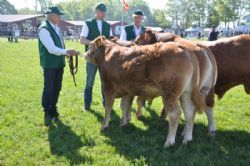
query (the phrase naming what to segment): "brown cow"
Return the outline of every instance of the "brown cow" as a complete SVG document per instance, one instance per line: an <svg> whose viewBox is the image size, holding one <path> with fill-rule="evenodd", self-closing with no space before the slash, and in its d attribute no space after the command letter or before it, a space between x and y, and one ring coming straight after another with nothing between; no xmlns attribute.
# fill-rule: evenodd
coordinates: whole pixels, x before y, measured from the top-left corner
<svg viewBox="0 0 250 166"><path fill-rule="evenodd" d="M216 40L218 41L206 42L200 42L198 43L209 48L213 54L216 60L218 69L218 76L215 88L215 92L218 96L221 99L228 90L238 85L244 84L246 94L250 94L250 70L249 66L250 62L250 35L240 35L238 36L232 37ZM178 36L170 33L160 33L156 34L151 32L148 29L148 33L146 33L137 38L136 42L137 44L144 43L152 44L158 41L175 41L176 38L180 38Z"/></svg>
<svg viewBox="0 0 250 166"><path fill-rule="evenodd" d="M110 41L119 45L120 46L129 47L138 45L136 43L131 41L127 41L121 40L114 36L111 36L109 39ZM136 116L137 118L141 117L141 112L142 108L146 101L146 98L142 96L138 96L137 101L137 110L141 110L136 112ZM151 98L147 98L149 106L153 105L152 104L153 99ZM130 113L129 116L128 120L131 120ZM133 100L132 98L131 100ZM140 44L141 46L141 43Z"/></svg>
<svg viewBox="0 0 250 166"><path fill-rule="evenodd" d="M195 54L199 62L200 72L201 85L200 89L202 93L206 96L207 96L206 100L206 104L207 106L205 110L208 120L209 124L208 129L210 133L210 134L214 135L216 130L215 125L213 113L214 97L214 87L216 82L217 76L217 68L216 61L213 55L210 50L206 47L195 43L193 43L178 36L170 33L159 33L155 34L150 30L146 30L144 34L138 37L135 41L136 44L142 45L149 44L153 44L157 42L173 42L171 41L177 42L182 44L186 47L185 48L189 50ZM162 112L162 117L165 117L165 113L164 108ZM141 109L136 110L140 116Z"/></svg>
<svg viewBox="0 0 250 166"><path fill-rule="evenodd" d="M211 50L215 57L217 62L218 70L218 77L217 82L215 88L215 92L218 96L221 99L228 90L238 85L244 84L245 92L250 95L250 66L249 68L250 62L250 35L241 35L239 36L222 39L216 41L210 42L201 42L200 44L206 46Z"/></svg>
<svg viewBox="0 0 250 166"><path fill-rule="evenodd" d="M199 88L200 84L199 77L199 66L196 57L184 47L175 42L167 43L158 43L154 45L126 47L122 47L106 39L105 37L101 36L90 43L90 48L86 55L86 59L96 64L99 68L105 99L105 118L103 122L102 129L103 130L109 126L110 115L115 98L122 97L121 106L123 112L121 125L125 125L127 122L127 118L131 105L131 97L136 96L141 96L152 97L161 96L163 100L164 106L168 114L169 122L169 129L167 138L164 146L168 147L174 144L180 113L179 99L184 107L184 113L187 123L184 132L184 136L183 143L186 143L192 139L192 128L193 120L192 116L195 107L198 110L202 109L205 105L203 101L204 97L200 92Z"/></svg>

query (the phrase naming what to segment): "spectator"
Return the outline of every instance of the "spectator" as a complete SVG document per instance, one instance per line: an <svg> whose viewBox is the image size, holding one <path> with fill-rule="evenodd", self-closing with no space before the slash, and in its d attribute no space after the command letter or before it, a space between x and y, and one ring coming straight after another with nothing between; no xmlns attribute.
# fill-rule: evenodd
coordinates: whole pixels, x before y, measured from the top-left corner
<svg viewBox="0 0 250 166"><path fill-rule="evenodd" d="M8 42L12 43L13 41L13 34L11 28L9 28L8 31Z"/></svg>
<svg viewBox="0 0 250 166"><path fill-rule="evenodd" d="M218 35L219 33L220 32L216 31L216 27L215 24L212 28L211 33L210 31L208 41L214 41L218 39Z"/></svg>

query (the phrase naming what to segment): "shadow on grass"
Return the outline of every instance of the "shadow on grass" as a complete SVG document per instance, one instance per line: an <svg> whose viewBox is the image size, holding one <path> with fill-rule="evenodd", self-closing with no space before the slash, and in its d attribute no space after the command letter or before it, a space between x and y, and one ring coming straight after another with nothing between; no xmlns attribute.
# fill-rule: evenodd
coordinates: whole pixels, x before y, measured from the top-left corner
<svg viewBox="0 0 250 166"><path fill-rule="evenodd" d="M71 128L63 123L60 119L56 119L54 122L49 124L48 138L50 146L50 150L53 155L55 155L67 158L70 162L71 166L72 165L83 163L93 163L92 158L84 156L83 156L79 153L79 149L83 146L92 146L94 145L94 141L88 138L76 135L71 129ZM84 140L84 142L81 141Z"/></svg>
<svg viewBox="0 0 250 166"><path fill-rule="evenodd" d="M181 144L182 139L181 135L184 125L180 123L176 137L176 145L168 149L163 148L167 134L168 128L168 122L159 117L154 110L148 109L146 110L150 112L150 117L143 117L140 119L146 127L146 129L142 129L135 126L131 123L124 128L119 128L120 120L118 115L112 110L110 127L105 131L102 134L110 138L106 143L115 147L119 153L136 165L144 165L145 163L151 165L247 165L250 161L250 133L245 131L228 131L218 130L216 138L212 138L207 135L207 126L201 123L195 124L194 128L193 141L186 145ZM99 112L91 111L101 123L104 117Z"/></svg>

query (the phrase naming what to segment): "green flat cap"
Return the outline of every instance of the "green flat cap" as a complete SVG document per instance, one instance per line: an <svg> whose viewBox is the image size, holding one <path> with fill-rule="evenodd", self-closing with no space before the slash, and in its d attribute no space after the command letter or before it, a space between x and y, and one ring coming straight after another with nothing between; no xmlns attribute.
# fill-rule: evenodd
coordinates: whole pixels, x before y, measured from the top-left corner
<svg viewBox="0 0 250 166"><path fill-rule="evenodd" d="M50 6L45 12L44 14L52 14L53 13L59 15L63 15L64 13L64 12L60 10L57 6Z"/></svg>
<svg viewBox="0 0 250 166"><path fill-rule="evenodd" d="M134 11L133 15L136 16L144 16L144 15L143 11L139 10L135 10L137 11Z"/></svg>
<svg viewBox="0 0 250 166"><path fill-rule="evenodd" d="M95 8L95 10L100 10L98 11L106 12L107 10L106 5L103 3L98 3Z"/></svg>

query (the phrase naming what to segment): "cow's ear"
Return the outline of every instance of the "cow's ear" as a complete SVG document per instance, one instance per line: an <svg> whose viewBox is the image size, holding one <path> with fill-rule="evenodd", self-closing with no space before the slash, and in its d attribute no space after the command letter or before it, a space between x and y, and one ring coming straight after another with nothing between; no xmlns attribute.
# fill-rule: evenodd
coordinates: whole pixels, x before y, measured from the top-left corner
<svg viewBox="0 0 250 166"><path fill-rule="evenodd" d="M104 36L104 39L101 35L101 37L98 37L95 42L97 47L103 46L104 45L104 41L106 38Z"/></svg>

